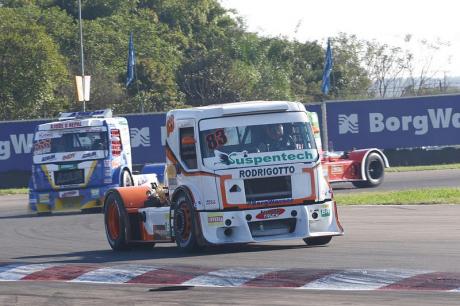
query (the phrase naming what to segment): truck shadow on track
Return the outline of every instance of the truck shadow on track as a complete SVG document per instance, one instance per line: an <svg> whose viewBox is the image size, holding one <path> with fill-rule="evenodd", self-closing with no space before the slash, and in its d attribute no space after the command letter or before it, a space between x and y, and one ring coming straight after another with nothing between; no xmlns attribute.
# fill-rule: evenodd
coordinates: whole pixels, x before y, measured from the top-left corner
<svg viewBox="0 0 460 306"><path fill-rule="evenodd" d="M99 214L99 212L82 212L78 211L60 212L55 213L46 215L38 215L34 212L29 212L25 213L22 211L18 214L13 214L4 216L0 216L0 220L5 219L15 219L36 218L47 218L59 216L69 216L76 215L95 214Z"/></svg>
<svg viewBox="0 0 460 306"><path fill-rule="evenodd" d="M270 245L256 244L240 245L218 246L209 246L199 251L187 253L179 249L174 245L169 246L155 247L150 249L142 248L135 248L126 251L116 252L110 250L88 251L46 255L30 256L26 256L13 258L14 260L39 262L42 263L86 263L90 264L123 262L132 264L138 261L149 260L148 264L155 264L155 259L192 258L196 258L214 255L220 255L242 253L247 253L273 251L278 251L294 249L301 249L312 248L312 246L302 245ZM315 248L320 247L327 247L325 246L315 246Z"/></svg>

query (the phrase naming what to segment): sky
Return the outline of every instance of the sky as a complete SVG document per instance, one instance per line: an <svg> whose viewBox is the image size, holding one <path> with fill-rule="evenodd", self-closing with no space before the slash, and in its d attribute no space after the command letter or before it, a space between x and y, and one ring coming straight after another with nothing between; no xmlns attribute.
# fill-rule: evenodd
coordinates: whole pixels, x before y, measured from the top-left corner
<svg viewBox="0 0 460 306"><path fill-rule="evenodd" d="M439 77L446 76L460 76L460 1L450 0L387 0L383 1L361 0L329 0L323 1L301 0L219 0L226 9L235 9L246 22L247 30L265 36L275 37L280 35L301 41L312 41L316 40L324 46L328 36L337 36L340 32L356 35L359 39L372 40L407 49L415 55L416 61L420 66L428 61L429 57L433 56L432 73ZM439 50L435 52L423 46L421 40L441 43ZM404 43L405 34L411 34L413 38L410 43Z"/></svg>

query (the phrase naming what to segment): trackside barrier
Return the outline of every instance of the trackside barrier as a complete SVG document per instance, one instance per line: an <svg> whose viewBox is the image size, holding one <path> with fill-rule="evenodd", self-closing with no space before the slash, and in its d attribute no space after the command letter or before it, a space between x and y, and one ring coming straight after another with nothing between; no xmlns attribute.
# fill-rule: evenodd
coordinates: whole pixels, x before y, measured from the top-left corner
<svg viewBox="0 0 460 306"><path fill-rule="evenodd" d="M460 95L435 96L376 100L344 101L327 101L327 125L329 144L329 149L338 151L374 147L383 149L449 146L460 144ZM32 160L31 154L34 130L37 125L52 120L29 120L0 122L0 188L27 186ZM133 164L158 163L164 162L165 156L164 150L161 144L161 128L165 121L165 113L149 113L121 115L127 118L130 128L132 147ZM390 164L394 165L407 163L403 157L402 151L390 150ZM427 155L430 162L442 161L443 153L426 153L422 150L412 150L413 154ZM317 112L321 123L322 116L320 104L308 104L307 110ZM458 149L453 153L449 153L449 161L459 162L460 157L456 160ZM425 158L416 163L420 164L428 163ZM407 159L416 161L413 155Z"/></svg>

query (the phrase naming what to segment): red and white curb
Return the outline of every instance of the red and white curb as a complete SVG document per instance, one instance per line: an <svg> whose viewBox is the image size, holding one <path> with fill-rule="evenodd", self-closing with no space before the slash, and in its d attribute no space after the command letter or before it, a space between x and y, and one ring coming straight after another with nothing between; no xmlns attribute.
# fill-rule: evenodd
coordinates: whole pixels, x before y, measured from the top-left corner
<svg viewBox="0 0 460 306"><path fill-rule="evenodd" d="M418 290L460 292L460 272L440 272L413 270L398 270L394 269L380 270L351 269L343 270L293 269L257 268L253 269L240 267L221 269L214 269L206 267L186 266L156 266L125 264L121 265L105 266L93 264L29 264L12 263L8 264L0 264L0 281L59 281L75 283L132 284L169 285L199 286L208 287L255 287L288 288L319 290Z"/></svg>

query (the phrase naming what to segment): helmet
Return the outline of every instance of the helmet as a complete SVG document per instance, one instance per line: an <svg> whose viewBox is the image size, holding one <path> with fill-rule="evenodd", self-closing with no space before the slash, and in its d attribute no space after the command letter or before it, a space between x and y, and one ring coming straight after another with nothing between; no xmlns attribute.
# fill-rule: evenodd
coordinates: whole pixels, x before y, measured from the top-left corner
<svg viewBox="0 0 460 306"><path fill-rule="evenodd" d="M267 133L270 138L274 140L278 140L282 138L284 133L283 126L282 124L271 124L266 127Z"/></svg>

